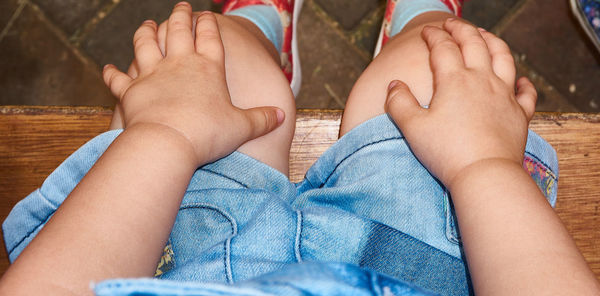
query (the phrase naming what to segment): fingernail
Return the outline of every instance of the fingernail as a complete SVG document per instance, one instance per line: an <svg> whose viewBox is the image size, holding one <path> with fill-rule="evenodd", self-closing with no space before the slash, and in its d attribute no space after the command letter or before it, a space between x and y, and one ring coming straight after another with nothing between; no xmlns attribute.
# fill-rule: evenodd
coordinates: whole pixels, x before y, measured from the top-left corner
<svg viewBox="0 0 600 296"><path fill-rule="evenodd" d="M277 120L278 124L280 124L284 121L285 115L285 114L282 110L278 108L277 110L276 108Z"/></svg>
<svg viewBox="0 0 600 296"><path fill-rule="evenodd" d="M204 11L200 13L200 16L207 15L213 13L210 11Z"/></svg>
<svg viewBox="0 0 600 296"><path fill-rule="evenodd" d="M188 6L191 4L187 3L189 2L184 1L177 3L175 6L175 7L180 6Z"/></svg>
<svg viewBox="0 0 600 296"><path fill-rule="evenodd" d="M485 29L481 27L480 27L477 29L481 32L486 32L486 29Z"/></svg>
<svg viewBox="0 0 600 296"><path fill-rule="evenodd" d="M452 22L456 19L454 18L449 18L445 21L450 22Z"/></svg>
<svg viewBox="0 0 600 296"><path fill-rule="evenodd" d="M399 84L399 81L398 80L394 80L392 81L391 81L388 87L388 91L395 87L395 86Z"/></svg>
<svg viewBox="0 0 600 296"><path fill-rule="evenodd" d="M103 70L105 70L111 66L111 64L106 64L103 68Z"/></svg>
<svg viewBox="0 0 600 296"><path fill-rule="evenodd" d="M154 21L152 20L146 20L142 23L147 24L153 25L154 23Z"/></svg>

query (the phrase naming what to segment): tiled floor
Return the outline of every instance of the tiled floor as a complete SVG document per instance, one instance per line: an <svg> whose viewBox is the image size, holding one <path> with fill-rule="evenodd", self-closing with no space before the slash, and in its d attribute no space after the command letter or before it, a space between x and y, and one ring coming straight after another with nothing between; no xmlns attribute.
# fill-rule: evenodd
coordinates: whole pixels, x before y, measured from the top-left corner
<svg viewBox="0 0 600 296"><path fill-rule="evenodd" d="M0 5L0 105L15 104L46 105L112 105L115 101L104 87L100 75L100 65L111 62L125 70L132 57L131 38L137 26L145 19L164 20L176 1L118 0L1 0ZM568 8L567 0L507 0L499 1L471 0L465 3L464 17L478 25L498 34L507 41L513 50L520 74L529 76L535 83L540 94L538 111L573 111L600 112L600 58L577 25ZM343 108L347 96L354 82L369 62L376 40L386 0L305 0L299 24L299 39L304 83L297 101L298 108ZM213 4L211 0L191 0L195 10L219 10L219 5Z"/></svg>

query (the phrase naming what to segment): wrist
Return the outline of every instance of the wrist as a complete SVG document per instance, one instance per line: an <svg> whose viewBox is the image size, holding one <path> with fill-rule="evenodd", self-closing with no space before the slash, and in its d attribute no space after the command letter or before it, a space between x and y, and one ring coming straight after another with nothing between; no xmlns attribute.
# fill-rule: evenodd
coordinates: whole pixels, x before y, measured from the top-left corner
<svg viewBox="0 0 600 296"><path fill-rule="evenodd" d="M457 172L448 184L445 184L448 189L451 193L460 190L466 186L471 186L474 180L481 179L491 179L496 177L494 176L504 175L512 171L520 173L524 173L521 163L509 159L501 158L490 158L477 161L463 168Z"/></svg>
<svg viewBox="0 0 600 296"><path fill-rule="evenodd" d="M139 123L127 127L120 137L125 137L132 140L127 141L132 149L145 150L151 149L160 152L160 154L166 157L171 156L187 163L193 164L197 167L203 164L203 160L196 152L190 140L178 131L168 126L157 123Z"/></svg>

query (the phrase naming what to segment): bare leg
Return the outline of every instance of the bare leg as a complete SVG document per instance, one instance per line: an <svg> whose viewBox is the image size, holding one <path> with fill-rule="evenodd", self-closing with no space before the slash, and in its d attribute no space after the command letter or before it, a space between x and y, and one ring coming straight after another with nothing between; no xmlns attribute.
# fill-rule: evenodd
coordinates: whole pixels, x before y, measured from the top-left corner
<svg viewBox="0 0 600 296"><path fill-rule="evenodd" d="M295 128L295 101L287 80L280 69L280 58L275 48L271 43L253 23L241 17L217 15L219 25L225 49L226 71L228 85L233 104L240 108L250 108L260 106L276 106L285 111L286 117L284 123L277 129L269 134L246 143L237 150L261 161L287 175L289 168L289 152ZM122 127L121 117L117 105L110 129ZM159 27L159 41L163 50L166 30L166 22ZM135 63L130 67L129 74L133 76L137 74Z"/></svg>
<svg viewBox="0 0 600 296"><path fill-rule="evenodd" d="M389 40L383 49L362 74L354 86L349 96L343 116L340 131L340 137L363 122L386 112L384 108L388 85L392 80L397 79L405 82L422 105L429 105L433 91L432 75L429 63L429 52L425 43L421 37L422 28L426 25L441 26L444 20L455 15L442 12L426 12L412 19L402 31Z"/></svg>

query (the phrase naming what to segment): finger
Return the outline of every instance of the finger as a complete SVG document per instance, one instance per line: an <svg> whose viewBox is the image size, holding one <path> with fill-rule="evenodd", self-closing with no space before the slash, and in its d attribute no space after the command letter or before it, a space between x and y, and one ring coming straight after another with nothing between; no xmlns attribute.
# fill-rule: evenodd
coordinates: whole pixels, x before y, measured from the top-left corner
<svg viewBox="0 0 600 296"><path fill-rule="evenodd" d="M131 77L132 79L136 79L138 77L139 73L139 68L137 64L137 61L134 59L127 71L127 75Z"/></svg>
<svg viewBox="0 0 600 296"><path fill-rule="evenodd" d="M170 17L169 17L167 30L166 43L166 56L170 55L175 56L192 53L194 51L194 47L192 31L192 7L186 2L181 2L176 4Z"/></svg>
<svg viewBox="0 0 600 296"><path fill-rule="evenodd" d="M528 121L530 121L535 113L535 107L537 99L537 92L534 86L529 79L525 77L521 77L517 82L517 90L516 99L517 101L524 111L527 117Z"/></svg>
<svg viewBox="0 0 600 296"><path fill-rule="evenodd" d="M388 90L388 94L385 107L388 113L401 130L408 127L411 121L425 112L427 111L422 108L417 100L407 85L403 81L395 80L390 83Z"/></svg>
<svg viewBox="0 0 600 296"><path fill-rule="evenodd" d="M166 43L167 35L168 21L163 21L160 25L157 32L159 47L163 56L166 56Z"/></svg>
<svg viewBox="0 0 600 296"><path fill-rule="evenodd" d="M195 35L196 33L195 47L197 53L220 61L223 60L224 54L224 50L216 17L211 12L204 12L197 18Z"/></svg>
<svg viewBox="0 0 600 296"><path fill-rule="evenodd" d="M103 74L103 78L105 83L109 88L114 96L121 100L123 94L129 86L132 80L129 76L124 73L120 71L113 65L108 65L104 66Z"/></svg>
<svg viewBox="0 0 600 296"><path fill-rule="evenodd" d="M140 72L146 72L153 68L163 57L158 46L157 35L157 26L155 22L147 19L136 31L133 39L135 56Z"/></svg>
<svg viewBox="0 0 600 296"><path fill-rule="evenodd" d="M440 76L449 73L462 69L464 69L464 64L461 51L452 37L445 31L439 28L430 26L424 26L422 33L422 37L428 46L430 53L430 62L435 81L439 81Z"/></svg>
<svg viewBox="0 0 600 296"><path fill-rule="evenodd" d="M248 120L248 124L249 130L247 137L247 141L257 138L270 132L279 126L284 121L285 117L284 111L276 107L256 107L258 108L247 109L242 111Z"/></svg>
<svg viewBox="0 0 600 296"><path fill-rule="evenodd" d="M493 34L482 29L479 29L480 33L487 45L491 57L493 70L495 74L505 82L511 89L515 84L516 71L515 66L514 59L508 46L504 41Z"/></svg>
<svg viewBox="0 0 600 296"><path fill-rule="evenodd" d="M492 69L490 52L485 42L477 28L470 24L453 18L449 18L444 23L444 27L452 36L456 41L460 47L466 67L477 69Z"/></svg>

